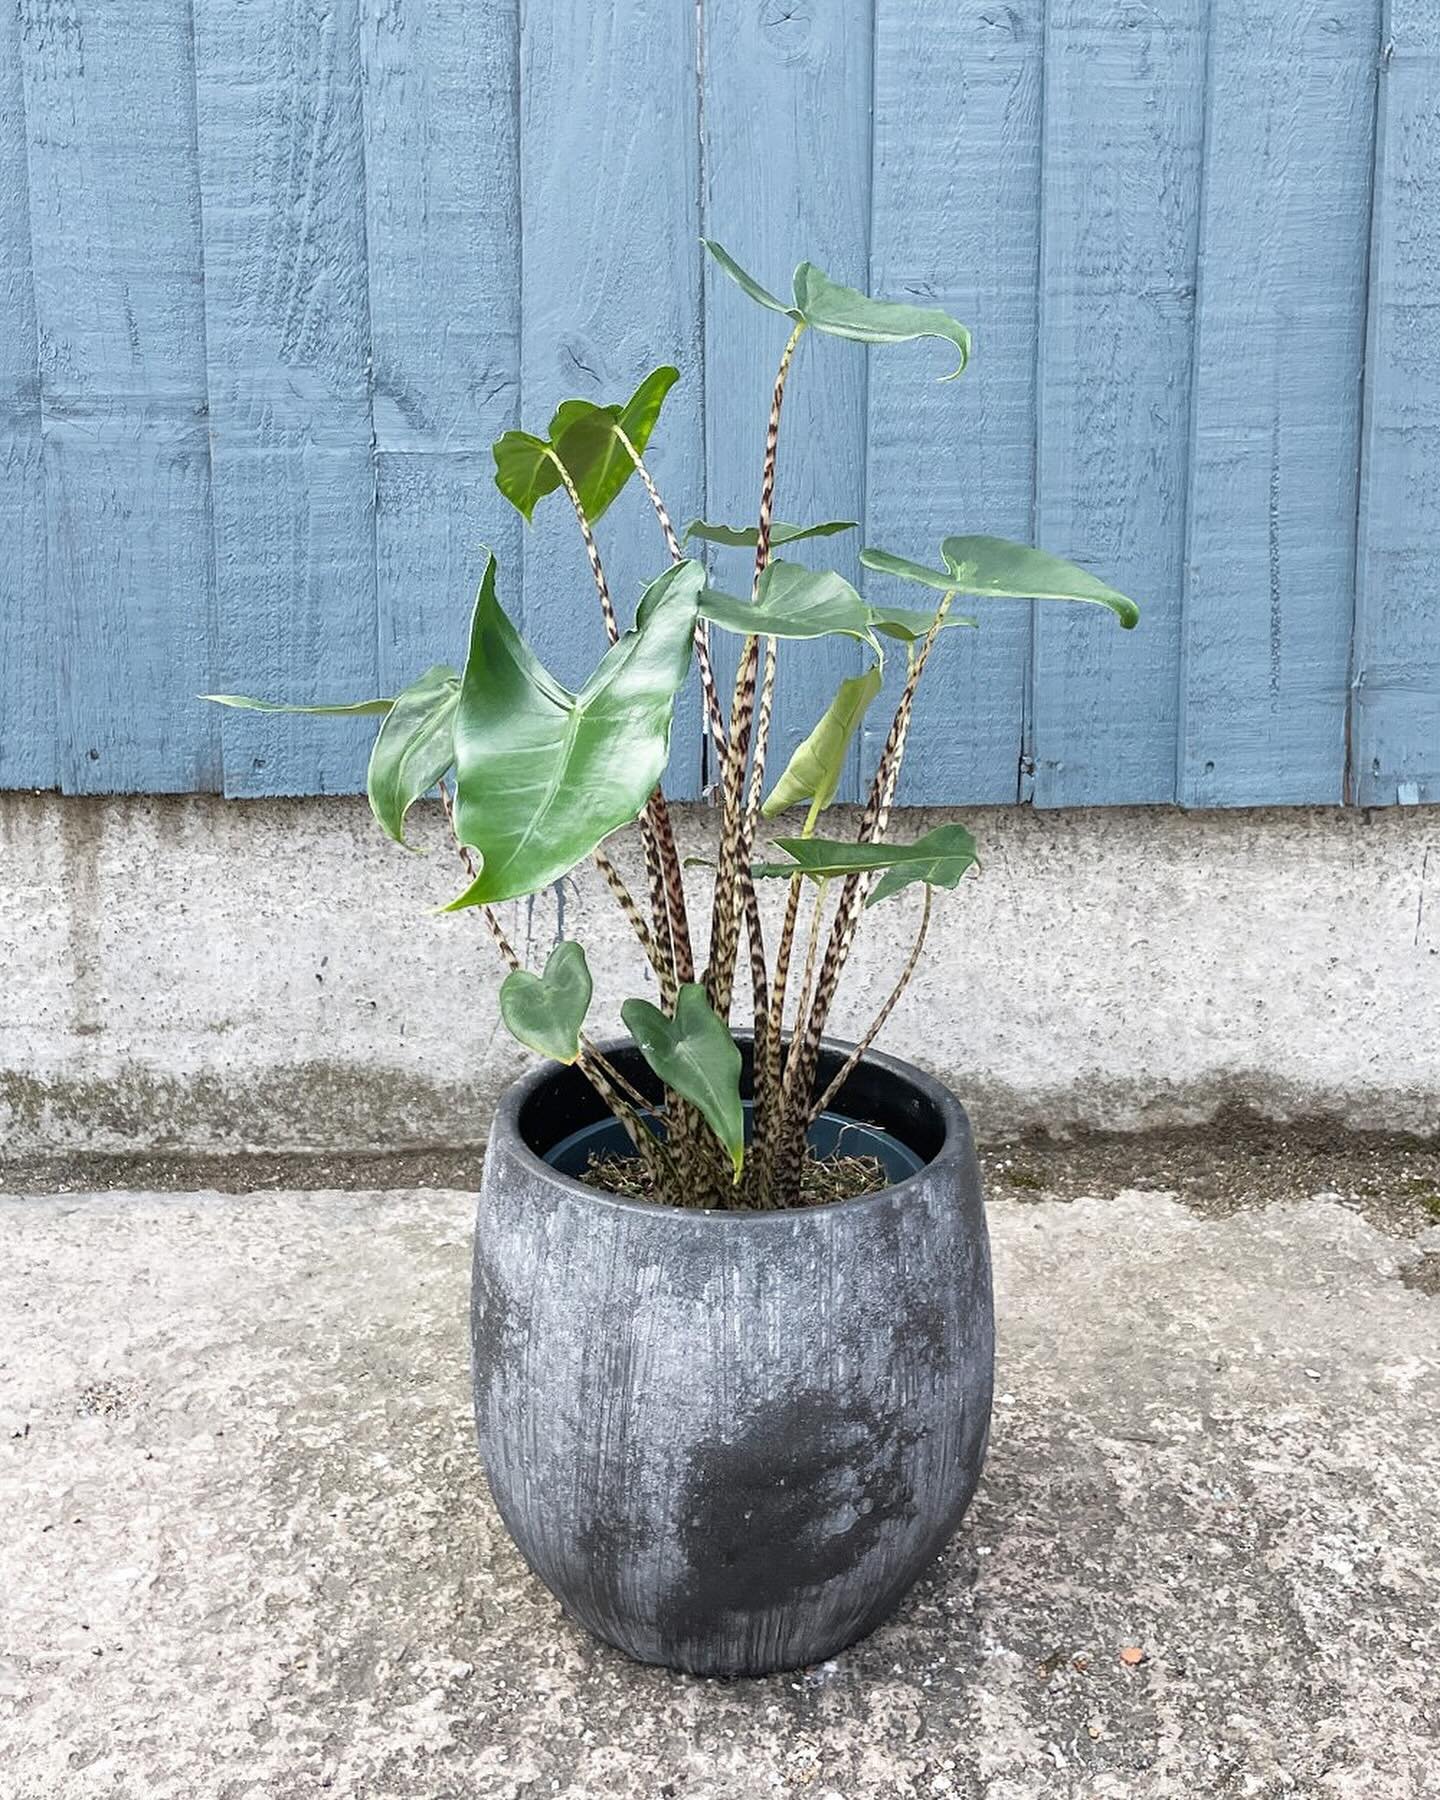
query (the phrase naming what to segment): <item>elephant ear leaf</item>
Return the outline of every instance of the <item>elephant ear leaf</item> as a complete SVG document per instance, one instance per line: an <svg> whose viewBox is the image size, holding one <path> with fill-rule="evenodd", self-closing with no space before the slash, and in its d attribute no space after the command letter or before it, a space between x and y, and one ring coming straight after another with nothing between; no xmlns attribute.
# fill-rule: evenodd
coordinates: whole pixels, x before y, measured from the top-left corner
<svg viewBox="0 0 1440 1800"><path fill-rule="evenodd" d="M1140 612L1135 602L1070 561L1040 549L990 536L954 536L945 538L941 551L954 589L967 595L1088 602L1106 607L1116 615L1124 628L1131 629L1138 623Z"/></svg>
<svg viewBox="0 0 1440 1800"><path fill-rule="evenodd" d="M744 1115L740 1093L741 1055L728 1027L711 1008L702 984L686 983L679 987L673 1020L644 999L630 999L621 1006L621 1017L651 1069L668 1088L697 1107L729 1153L737 1180L744 1159Z"/></svg>
<svg viewBox="0 0 1440 1800"><path fill-rule="evenodd" d="M502 494L530 523L538 501L560 488L562 478L549 442L526 432L514 430L505 433L493 446L492 453L495 464L495 484Z"/></svg>
<svg viewBox="0 0 1440 1800"><path fill-rule="evenodd" d="M829 334L873 344L901 343L931 336L951 343L959 353L959 364L945 380L955 379L963 372L970 357L971 337L966 327L940 309L919 307L907 303L877 300L835 282L810 262L801 262L794 275L795 314L810 327Z"/></svg>
<svg viewBox="0 0 1440 1800"><path fill-rule="evenodd" d="M804 742L797 748L761 809L767 819L807 799L811 802L808 828L835 796L840 781L849 744L882 683L882 672L877 665L860 676L843 679L834 699Z"/></svg>
<svg viewBox="0 0 1440 1800"><path fill-rule="evenodd" d="M474 883L445 910L527 896L557 879L592 852L605 837L640 815L665 766L675 698L688 673L703 567L693 560L674 565L645 589L633 627L611 646L580 693L571 693L537 662L496 599L496 564L491 556L481 585L454 724L457 832L462 842L479 853L483 863Z"/></svg>
<svg viewBox="0 0 1440 1800"><path fill-rule="evenodd" d="M555 945L540 976L522 969L512 970L501 986L499 1000L502 1018L513 1036L524 1046L563 1064L573 1064L579 1055L581 1029L591 1001L593 985L582 945L568 940Z"/></svg>
<svg viewBox="0 0 1440 1800"><path fill-rule="evenodd" d="M817 571L777 558L766 564L754 603L707 590L700 605L703 616L721 628L742 634L768 635L787 639L810 639L832 634L848 635L868 643L879 652L871 630L869 610L859 593L834 570Z"/></svg>
<svg viewBox="0 0 1440 1800"><path fill-rule="evenodd" d="M460 693L460 675L452 668L437 664L397 696L377 735L367 769L367 794L376 819L389 836L404 846L404 823L411 806L447 774L454 760L453 724Z"/></svg>
<svg viewBox="0 0 1440 1800"><path fill-rule="evenodd" d="M592 524L599 520L636 470L623 438L643 454L655 427L665 399L680 376L677 368L665 364L648 373L623 407L599 406L585 400L568 400L559 407L550 425L551 443L578 490L583 509Z"/></svg>

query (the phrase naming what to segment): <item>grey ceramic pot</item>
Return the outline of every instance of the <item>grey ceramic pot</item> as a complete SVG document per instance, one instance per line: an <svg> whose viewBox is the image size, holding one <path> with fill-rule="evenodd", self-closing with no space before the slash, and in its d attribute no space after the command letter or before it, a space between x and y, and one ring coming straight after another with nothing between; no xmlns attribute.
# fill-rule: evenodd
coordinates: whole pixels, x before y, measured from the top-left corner
<svg viewBox="0 0 1440 1800"><path fill-rule="evenodd" d="M924 1166L884 1192L824 1207L771 1213L679 1210L614 1198L558 1172L543 1159L565 1138L605 1116L589 1085L571 1069L547 1068L514 1084L500 1104L489 1143L477 1221L472 1312L475 1401L481 1452L498 1510L531 1567L580 1623L638 1659L705 1675L759 1673L823 1661L882 1622L957 1528L982 1471L992 1399L993 1299L980 1179L967 1118L952 1094L903 1062L870 1054L844 1088L836 1110L897 1137ZM643 1090L649 1075L631 1045L605 1048ZM834 1073L847 1047L827 1044L821 1080Z"/></svg>

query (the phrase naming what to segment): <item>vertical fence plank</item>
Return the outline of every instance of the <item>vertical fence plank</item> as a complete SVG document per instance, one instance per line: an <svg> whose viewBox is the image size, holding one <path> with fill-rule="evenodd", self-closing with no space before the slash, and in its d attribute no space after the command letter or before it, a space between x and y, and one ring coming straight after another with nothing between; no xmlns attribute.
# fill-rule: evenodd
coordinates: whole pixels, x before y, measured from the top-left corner
<svg viewBox="0 0 1440 1800"><path fill-rule="evenodd" d="M521 385L523 426L542 433L558 401L576 395L607 402L626 397L644 373L663 362L677 365L683 377L668 399L646 459L678 525L703 506L703 378L699 329L699 160L694 12L655 0L621 0L599 7L582 0L522 0L520 146L523 270ZM587 674L605 646L599 609L575 523L561 495L541 506L525 538L523 596L527 636L541 658L565 681ZM664 541L638 481L632 481L600 525L601 548L622 628L630 620L641 585L668 566ZM700 715L692 692L677 711L666 790L681 796L699 791Z"/></svg>
<svg viewBox="0 0 1440 1800"><path fill-rule="evenodd" d="M377 685L374 508L360 84L359 0L194 0L212 434L220 678L224 687L302 700L370 695ZM225 789L229 795L353 791L363 783L367 722L233 714L224 715Z"/></svg>
<svg viewBox="0 0 1440 1800"><path fill-rule="evenodd" d="M1142 626L1132 635L1090 607L1035 606L1034 801L1043 806L1173 801L1175 790L1186 483L1208 0L1052 0L1047 15L1036 538L1042 546L1073 557L1143 603Z"/></svg>
<svg viewBox="0 0 1440 1800"><path fill-rule="evenodd" d="M476 6L465 0L433 0L423 7L364 0L367 237L372 338L380 682L390 692L436 661L463 661L468 611L481 571L481 544L494 549L514 593L519 584L520 520L494 490L490 443L515 422L519 375L520 256L516 116L517 7L514 0Z"/></svg>
<svg viewBox="0 0 1440 1800"><path fill-rule="evenodd" d="M1028 540L1033 524L1036 324L1040 181L1042 0L997 7L987 0L877 0L872 280L877 294L941 306L971 326L975 362L959 384L938 385L923 352L873 355L869 379L869 432L865 526L867 541L933 562L944 534L983 531ZM941 641L913 724L899 796L907 803L1013 803L1018 797L1032 620L1026 608L998 605L985 610L981 634L951 633ZM879 705L870 738L889 724ZM921 596L896 589L893 596L915 605Z"/></svg>
<svg viewBox="0 0 1440 1800"><path fill-rule="evenodd" d="M1381 80L1370 297L1371 307L1353 676L1353 796L1366 805L1440 801L1440 423L1440 23L1429 0L1389 0Z"/></svg>
<svg viewBox="0 0 1440 1800"><path fill-rule="evenodd" d="M794 264L808 257L837 280L865 288L869 281L870 139L873 22L871 0L841 0L825 8L779 0L746 0L705 10L704 127L706 150L706 230L771 289L788 298ZM864 517L866 352L856 345L813 334L800 345L787 391L776 497L776 516L791 521ZM738 525L755 519L771 386L784 341L786 322L752 303L713 265L706 270L706 360L709 505L711 516ZM855 646L834 638L783 647L769 762L778 771L827 703L840 679L860 668ZM858 544L843 537L821 541L820 558L858 580ZM744 552L724 551L717 565L717 583L748 592L750 565ZM736 642L717 634L717 668L733 678ZM855 798L859 787L853 770L839 797Z"/></svg>
<svg viewBox="0 0 1440 1800"><path fill-rule="evenodd" d="M1338 802L1343 796L1348 673L1354 596L1356 496L1378 29L1378 0L1215 0L1196 341L1183 661L1181 799L1191 806Z"/></svg>
<svg viewBox="0 0 1440 1800"><path fill-rule="evenodd" d="M214 787L217 776L215 720L194 699L209 677L212 582L199 201L195 171L192 49L188 0L22 0L20 58L25 87L47 511L46 607L55 644L60 781L67 793Z"/></svg>
<svg viewBox="0 0 1440 1800"><path fill-rule="evenodd" d="M44 488L23 85L19 58L21 21L18 9L8 5L0 15L0 542L5 548L0 557L0 787L52 787L57 780L54 638L46 608Z"/></svg>

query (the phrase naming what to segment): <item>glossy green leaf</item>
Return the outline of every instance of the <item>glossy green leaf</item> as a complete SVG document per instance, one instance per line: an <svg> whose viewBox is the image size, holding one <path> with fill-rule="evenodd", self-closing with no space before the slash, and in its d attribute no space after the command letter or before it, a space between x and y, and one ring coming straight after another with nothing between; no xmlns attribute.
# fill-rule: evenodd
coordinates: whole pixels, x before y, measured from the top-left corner
<svg viewBox="0 0 1440 1800"><path fill-rule="evenodd" d="M563 401L551 419L548 439L518 430L505 433L493 446L496 486L529 522L539 501L562 487L561 462L580 495L582 507L592 524L598 521L635 471L633 461L617 434L618 425L642 455L655 427L665 398L679 377L678 369L665 364L647 374L625 405L599 405L583 398Z"/></svg>
<svg viewBox="0 0 1440 1800"><path fill-rule="evenodd" d="M705 571L695 560L676 564L645 589L634 625L605 655L579 694L568 691L539 663L512 626L495 596L496 564L490 557L477 601L455 723L457 829L462 842L479 852L482 865L476 880L447 910L529 895L560 877L591 853L606 836L637 818L665 767L675 695L689 671L694 623Z"/></svg>
<svg viewBox="0 0 1440 1800"><path fill-rule="evenodd" d="M762 306L785 316L798 319L798 314L792 309L787 307L738 264L717 241L701 238L703 246L722 269L750 298Z"/></svg>
<svg viewBox="0 0 1440 1800"><path fill-rule="evenodd" d="M591 1001L593 985L582 945L568 940L555 945L540 976L525 970L512 970L501 986L499 999L501 1015L512 1035L523 1045L561 1063L573 1064L579 1054L581 1029Z"/></svg>
<svg viewBox="0 0 1440 1800"><path fill-rule="evenodd" d="M393 699L379 698L356 702L312 705L268 702L246 696L223 694L202 694L196 698L233 708L267 713L336 716L380 715L388 713L395 703Z"/></svg>
<svg viewBox="0 0 1440 1800"><path fill-rule="evenodd" d="M937 589L981 597L1081 601L1107 606L1127 629L1138 623L1139 609L1136 603L1074 564L1049 552L990 536L954 536L945 539L941 551L946 566L940 570L870 546L861 550L860 561L866 568Z"/></svg>
<svg viewBox="0 0 1440 1800"><path fill-rule="evenodd" d="M769 818L801 802L810 801L812 821L831 802L841 779L849 743L882 684L882 670L876 665L862 675L843 680L834 699L804 742L798 747L761 808L764 816Z"/></svg>
<svg viewBox="0 0 1440 1800"><path fill-rule="evenodd" d="M680 985L673 1020L644 999L630 999L621 1006L621 1017L651 1069L667 1087L697 1107L729 1153L738 1179L744 1157L744 1118L740 1091L741 1055L728 1027L711 1008L702 984L688 983Z"/></svg>
<svg viewBox="0 0 1440 1800"><path fill-rule="evenodd" d="M942 554L958 591L969 595L1080 601L1101 605L1112 611L1125 629L1133 628L1139 620L1139 607L1135 602L1070 561L1042 550L990 536L952 536L943 540Z"/></svg>
<svg viewBox="0 0 1440 1800"><path fill-rule="evenodd" d="M651 437L665 399L680 376L675 366L657 367L646 376L623 407L598 406L586 400L568 400L559 407L550 424L550 440L580 494L582 506L592 524L598 521L635 471L634 462L617 433L617 425L642 455Z"/></svg>
<svg viewBox="0 0 1440 1800"><path fill-rule="evenodd" d="M452 668L436 665L397 696L376 737L367 768L367 793L374 816L389 836L404 845L404 823L410 807L447 774L454 760L453 722L460 691L459 674Z"/></svg>
<svg viewBox="0 0 1440 1800"><path fill-rule="evenodd" d="M976 841L966 828L956 823L935 828L907 847L909 855L893 864L868 897L867 906L874 906L917 881L931 886L953 889L970 868L979 865Z"/></svg>
<svg viewBox="0 0 1440 1800"><path fill-rule="evenodd" d="M906 303L878 300L836 283L810 262L804 262L796 270L794 280L795 310L808 326L827 333L867 343L882 344L906 342L932 336L950 342L959 353L959 364L945 380L959 377L969 360L971 341L969 329L940 309L919 307Z"/></svg>
<svg viewBox="0 0 1440 1800"><path fill-rule="evenodd" d="M970 356L971 340L968 328L941 310L901 302L878 300L835 282L808 260L797 267L793 280L794 303L788 307L741 267L717 242L702 239L708 252L751 299L775 312L827 334L873 344L900 343L933 336L951 343L959 353L959 365L946 380L962 374Z"/></svg>
<svg viewBox="0 0 1440 1800"><path fill-rule="evenodd" d="M816 571L777 558L766 565L760 581L756 602L752 603L707 589L701 601L701 614L716 625L733 632L789 639L809 639L837 633L854 637L880 650L871 630L869 610L860 594L833 570Z"/></svg>
<svg viewBox="0 0 1440 1800"><path fill-rule="evenodd" d="M974 839L964 826L953 824L935 828L911 844L865 843L808 838L776 839L777 846L793 860L787 863L758 863L752 868L756 878L792 878L798 871L816 879L885 870L886 874L869 898L870 906L919 880L933 886L953 888L964 873L978 861Z"/></svg>
<svg viewBox="0 0 1440 1800"><path fill-rule="evenodd" d="M736 527L695 519L686 526L684 536L687 540L694 538L733 548L755 548L758 538L758 526ZM800 526L772 521L769 543L772 549L805 539L829 536L857 528L857 521L835 520L808 526Z"/></svg>
<svg viewBox="0 0 1440 1800"><path fill-rule="evenodd" d="M537 502L561 487L561 475L548 441L517 429L504 434L491 448L495 466L495 484L502 494L530 523Z"/></svg>

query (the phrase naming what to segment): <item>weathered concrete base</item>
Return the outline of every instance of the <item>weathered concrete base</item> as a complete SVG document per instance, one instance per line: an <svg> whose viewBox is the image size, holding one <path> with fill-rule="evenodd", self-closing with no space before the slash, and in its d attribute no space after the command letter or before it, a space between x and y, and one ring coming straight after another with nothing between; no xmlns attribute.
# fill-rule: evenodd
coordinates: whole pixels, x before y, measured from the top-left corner
<svg viewBox="0 0 1440 1800"><path fill-rule="evenodd" d="M61 1198L0 1201L0 1517L0 1788L9 1800L462 1800L659 1800L869 1800L1268 1796L1409 1800L1435 1794L1440 1736L1440 1300L1403 1283L1422 1246L1386 1236L1329 1197L1206 1222L1157 1194L991 1207L1002 1327L996 1426L984 1484L959 1538L893 1624L835 1662L799 1675L725 1686L639 1667L573 1628L521 1563L489 1504L472 1445L465 1346L469 1197L431 1193Z"/></svg>
<svg viewBox="0 0 1440 1800"><path fill-rule="evenodd" d="M432 817L417 822L431 855L413 859L381 837L362 800L229 803L210 798L84 800L10 794L0 796L0 1138L11 1155L51 1149L362 1149L482 1142L495 1096L522 1061L497 1019L498 958L477 920L433 913L457 889L458 869ZM1201 1120L1237 1100L1282 1117L1328 1115L1354 1125L1429 1133L1440 1127L1440 820L1434 809L1183 814L1165 810L1040 813L1027 809L966 813L986 858L982 876L939 898L927 964L885 1031L885 1046L943 1076L969 1106L983 1140L1031 1124L1140 1126ZM538 901L506 909L512 936L540 957L561 929L586 941L597 982L596 1030L615 1024L621 999L648 990L634 946L597 879L585 873ZM870 916L832 1024L837 1035L863 1029L888 990L919 911L915 894ZM707 809L683 808L678 819L684 849L705 855L715 819ZM942 816L917 813L903 823L917 834Z"/></svg>

